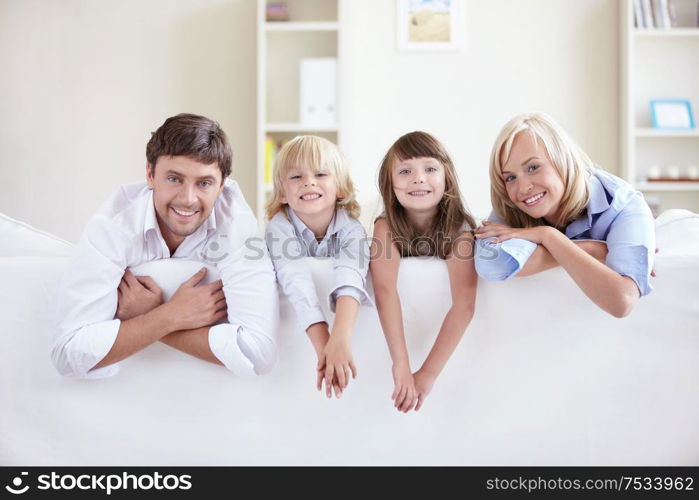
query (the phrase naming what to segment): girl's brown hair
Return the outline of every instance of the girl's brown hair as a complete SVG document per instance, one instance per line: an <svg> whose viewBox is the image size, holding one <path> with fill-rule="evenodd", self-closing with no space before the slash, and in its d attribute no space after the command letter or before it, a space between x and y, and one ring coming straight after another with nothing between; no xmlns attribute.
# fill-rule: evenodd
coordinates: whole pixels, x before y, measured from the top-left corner
<svg viewBox="0 0 699 500"><path fill-rule="evenodd" d="M379 188L384 203L385 215L395 244L403 257L431 255L445 259L451 254L453 242L462 234L464 222L468 224L471 230L475 228L475 221L463 203L453 162L444 147L436 138L425 132L415 131L402 136L391 146L381 162L379 173ZM392 176L393 167L397 162L420 157L428 157L436 159L443 167L445 172L445 189L444 194L438 205L436 214L427 233L421 233L409 222L405 209L398 201L393 189Z"/></svg>

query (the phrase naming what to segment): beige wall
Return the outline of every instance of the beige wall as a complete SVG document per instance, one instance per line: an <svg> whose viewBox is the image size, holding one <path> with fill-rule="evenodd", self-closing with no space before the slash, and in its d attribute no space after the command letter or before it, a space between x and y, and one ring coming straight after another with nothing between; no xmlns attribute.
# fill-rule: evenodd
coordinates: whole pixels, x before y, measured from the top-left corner
<svg viewBox="0 0 699 500"><path fill-rule="evenodd" d="M4 154L0 166L0 211L75 242L90 215L117 185L143 178L144 150L150 133L168 116L185 110L215 117L229 133L236 153L234 175L252 197L255 129L255 0L0 0L0 148ZM342 10L344 25L341 43L345 63L342 81L344 142L363 201L375 195L375 174L379 160L390 144L401 134L418 128L432 132L446 144L457 163L466 197L476 216L485 216L489 210L487 160L491 144L501 125L516 112L541 109L554 115L600 165L616 172L618 153L618 79L617 2L613 0L469 0L466 7L466 48L460 53L421 54L396 52L394 0L344 0Z"/></svg>
<svg viewBox="0 0 699 500"><path fill-rule="evenodd" d="M0 211L75 242L93 211L118 185L143 179L145 170L145 146L151 134L168 116L185 111L203 114L217 119L228 133L234 146L234 175L252 192L255 131L255 2L247 0L0 0L0 149L3 153L0 169Z"/></svg>

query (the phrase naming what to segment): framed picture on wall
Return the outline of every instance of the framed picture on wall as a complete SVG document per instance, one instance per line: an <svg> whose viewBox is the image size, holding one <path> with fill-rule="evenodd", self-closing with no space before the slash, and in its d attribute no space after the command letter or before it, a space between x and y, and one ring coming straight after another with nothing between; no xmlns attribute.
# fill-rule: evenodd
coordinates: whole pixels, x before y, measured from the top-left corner
<svg viewBox="0 0 699 500"><path fill-rule="evenodd" d="M695 124L689 100L666 99L650 100L651 116L652 124L653 128L669 130L685 130L694 129Z"/></svg>
<svg viewBox="0 0 699 500"><path fill-rule="evenodd" d="M397 41L398 49L404 51L450 51L462 49L465 34L464 9L465 0L396 0L397 6Z"/></svg>

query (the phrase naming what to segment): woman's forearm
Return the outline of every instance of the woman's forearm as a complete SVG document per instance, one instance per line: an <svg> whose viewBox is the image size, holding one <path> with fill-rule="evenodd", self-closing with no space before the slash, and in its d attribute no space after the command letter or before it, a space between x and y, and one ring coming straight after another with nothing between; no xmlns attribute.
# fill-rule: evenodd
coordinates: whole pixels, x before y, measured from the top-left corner
<svg viewBox="0 0 699 500"><path fill-rule="evenodd" d="M562 233L556 230L552 229L545 233L542 243L559 265L563 267L584 293L596 304L602 309L616 317L623 317L629 314L640 295L638 288L632 279L619 274L579 247Z"/></svg>
<svg viewBox="0 0 699 500"><path fill-rule="evenodd" d="M560 265L546 248L540 243L516 276L522 277L531 275L551 269ZM606 242L589 240L577 241L571 240L574 244L599 261L603 263L606 257L607 251Z"/></svg>

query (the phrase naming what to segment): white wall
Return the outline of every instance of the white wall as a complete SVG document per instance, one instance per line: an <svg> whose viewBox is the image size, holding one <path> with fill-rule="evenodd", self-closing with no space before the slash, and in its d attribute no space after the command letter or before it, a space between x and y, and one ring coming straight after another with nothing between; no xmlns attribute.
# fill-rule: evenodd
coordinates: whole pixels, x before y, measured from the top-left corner
<svg viewBox="0 0 699 500"><path fill-rule="evenodd" d="M235 153L234 172L252 201L255 146L255 0L0 0L0 149L4 155L0 167L0 211L74 241L91 214L118 184L142 179L145 162L145 146L150 134L166 117L185 110L217 118L232 139ZM517 112L540 109L554 115L601 166L616 172L618 155L618 79L617 2L613 0L467 0L466 47L461 53L420 54L396 52L394 0L343 0L341 49L346 62L342 79L344 143L362 199L374 197L376 172L380 158L399 135L420 128L440 137L454 156L467 200L477 216L486 216L489 209L487 161L491 144L501 125Z"/></svg>
<svg viewBox="0 0 699 500"><path fill-rule="evenodd" d="M0 150L3 154L0 166L0 211L75 242L95 208L120 184L144 179L145 146L151 134L167 117L183 111L203 114L218 120L231 138L234 149L234 174L245 188L254 191L255 91L255 2L251 0L0 0Z"/></svg>

